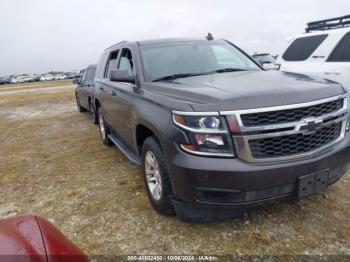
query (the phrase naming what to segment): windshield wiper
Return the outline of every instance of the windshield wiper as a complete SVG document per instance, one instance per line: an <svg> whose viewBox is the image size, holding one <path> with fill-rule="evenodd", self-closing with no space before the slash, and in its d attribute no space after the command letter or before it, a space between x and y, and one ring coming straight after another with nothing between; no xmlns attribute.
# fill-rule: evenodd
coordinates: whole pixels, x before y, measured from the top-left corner
<svg viewBox="0 0 350 262"><path fill-rule="evenodd" d="M231 72L246 71L248 70L237 68L222 68L224 69L220 69L212 71L212 73L220 73Z"/></svg>
<svg viewBox="0 0 350 262"><path fill-rule="evenodd" d="M189 77L194 76L202 75L202 73L178 73L180 74L175 74L162 77L158 78L154 80L153 81L153 82L167 80L173 80L173 79Z"/></svg>
<svg viewBox="0 0 350 262"><path fill-rule="evenodd" d="M242 71L248 71L244 69L234 68L223 68L225 69L212 70L214 71L199 73L182 73L170 75L158 78L152 81L155 82L160 81L173 80L173 79L189 77L194 76L205 75L217 73L233 72Z"/></svg>

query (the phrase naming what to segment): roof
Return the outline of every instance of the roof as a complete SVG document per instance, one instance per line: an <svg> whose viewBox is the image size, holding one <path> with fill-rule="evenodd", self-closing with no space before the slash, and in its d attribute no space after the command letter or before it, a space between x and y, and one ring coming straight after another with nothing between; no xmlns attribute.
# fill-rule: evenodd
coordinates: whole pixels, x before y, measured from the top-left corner
<svg viewBox="0 0 350 262"><path fill-rule="evenodd" d="M189 42L198 42L200 41L205 42L209 41L204 37L202 38L166 38L154 39L138 41L122 41L115 44L105 49L105 51L106 51L115 47L122 44L138 44L142 46L149 45L165 44L170 43Z"/></svg>
<svg viewBox="0 0 350 262"><path fill-rule="evenodd" d="M203 37L204 38L172 38L154 39L148 40L138 41L138 44L142 45L146 45L165 44L170 43L189 42L206 42L210 41Z"/></svg>

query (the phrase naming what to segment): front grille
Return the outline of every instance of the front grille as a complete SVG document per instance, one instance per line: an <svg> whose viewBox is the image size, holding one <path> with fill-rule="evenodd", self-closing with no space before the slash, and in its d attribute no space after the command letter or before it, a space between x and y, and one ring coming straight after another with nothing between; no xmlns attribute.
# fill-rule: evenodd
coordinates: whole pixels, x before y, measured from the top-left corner
<svg viewBox="0 0 350 262"><path fill-rule="evenodd" d="M252 126L257 126L279 124L291 122L296 122L309 117L317 117L331 113L340 110L343 106L343 98L340 99L320 104L299 108L281 110L277 111L273 111L257 113L245 114L241 115L242 124L247 127Z"/></svg>
<svg viewBox="0 0 350 262"><path fill-rule="evenodd" d="M324 127L314 133L309 135L305 135L301 133L290 135L274 137L254 139L250 140L249 144L252 156L257 159L282 157L306 153L320 148L334 141L341 135L342 122L328 126Z"/></svg>

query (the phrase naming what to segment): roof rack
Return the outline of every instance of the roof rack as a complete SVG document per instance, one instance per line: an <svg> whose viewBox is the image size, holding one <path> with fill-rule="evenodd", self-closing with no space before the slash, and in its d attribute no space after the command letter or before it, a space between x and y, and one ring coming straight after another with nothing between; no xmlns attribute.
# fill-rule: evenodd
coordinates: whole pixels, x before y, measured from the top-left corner
<svg viewBox="0 0 350 262"><path fill-rule="evenodd" d="M306 25L309 26L305 29L307 33L311 31L325 30L330 29L335 29L350 26L350 15L346 15L346 16L334 18L323 20L311 22Z"/></svg>

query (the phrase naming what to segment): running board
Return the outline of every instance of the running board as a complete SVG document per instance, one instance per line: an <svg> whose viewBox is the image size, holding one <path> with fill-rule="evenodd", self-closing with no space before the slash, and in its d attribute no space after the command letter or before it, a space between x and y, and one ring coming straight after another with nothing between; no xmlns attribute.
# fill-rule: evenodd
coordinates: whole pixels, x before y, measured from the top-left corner
<svg viewBox="0 0 350 262"><path fill-rule="evenodd" d="M112 134L109 134L108 136L110 139L127 158L132 162L137 165L142 166L140 157L131 152L130 151L118 138L118 137Z"/></svg>

